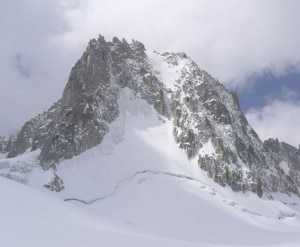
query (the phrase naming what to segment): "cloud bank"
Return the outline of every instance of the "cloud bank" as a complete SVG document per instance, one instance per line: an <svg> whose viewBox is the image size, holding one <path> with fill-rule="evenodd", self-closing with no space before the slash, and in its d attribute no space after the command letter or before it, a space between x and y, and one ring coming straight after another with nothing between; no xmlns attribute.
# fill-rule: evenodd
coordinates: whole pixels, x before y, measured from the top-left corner
<svg viewBox="0 0 300 247"><path fill-rule="evenodd" d="M282 94L279 99L269 99L269 103L265 106L261 108L254 108L249 111L246 115L249 122L256 131L262 140L265 140L269 138L277 138L282 141L286 142L296 147L300 146L300 137L299 133L300 119L299 120L300 112L300 105L299 94L290 90L283 88Z"/></svg>
<svg viewBox="0 0 300 247"><path fill-rule="evenodd" d="M254 72L258 74L267 70L277 74L282 74L295 67L300 68L300 51L297 47L300 41L300 18L298 12L300 8L300 2L293 0L253 0L249 1L231 0L218 1L214 0L188 0L184 1L176 0L171 1L165 0L147 0L143 1L133 0L98 1L94 0L81 1L66 10L65 18L69 26L69 30L56 38L63 44L76 49L87 42L87 37L95 37L100 32L109 38L116 35L129 39L134 38L140 40L152 49L184 51L197 61L200 65L222 81L231 86L245 86L245 79Z"/></svg>

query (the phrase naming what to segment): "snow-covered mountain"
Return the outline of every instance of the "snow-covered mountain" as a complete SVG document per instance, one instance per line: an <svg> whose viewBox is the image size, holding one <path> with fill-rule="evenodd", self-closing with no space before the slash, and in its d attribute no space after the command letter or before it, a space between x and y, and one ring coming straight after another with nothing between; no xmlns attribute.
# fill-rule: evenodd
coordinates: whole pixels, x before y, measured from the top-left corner
<svg viewBox="0 0 300 247"><path fill-rule="evenodd" d="M154 53L146 51L144 45L136 41L129 45L124 39L120 41L115 37L112 42L105 42L104 37L99 36L98 40L91 40L84 54L72 69L68 82L63 93L63 97L47 111L26 123L21 130L9 151L7 158L14 157L23 153L27 150L33 151L40 148L39 163L45 169L54 168L63 160L69 159L101 143L103 139L108 132L110 124L121 116L122 92L127 89L126 98L143 100L157 111L157 117L164 121L170 120L172 124L169 130L174 134L174 140L180 148L184 149L189 159L197 159L199 167L207 172L208 176L223 186L228 185L235 191L252 191L260 196L264 193L277 192L300 194L294 180L285 174L278 162L270 153L266 151L262 143L241 112L236 94L227 91L225 87L200 68L189 58L183 53ZM58 181L57 177L53 178Z"/></svg>
<svg viewBox="0 0 300 247"><path fill-rule="evenodd" d="M183 53L161 53L148 51L138 40L131 43L114 38L110 43L100 36L97 40L91 40L85 52L73 68L61 99L48 110L27 122L16 137L0 139L3 151L8 152L6 158L0 159L0 175L39 189L90 211L102 220L139 236L155 237L151 246L167 243L163 246L202 246L193 244L238 246L245 245L275 245L280 241L286 246L298 246L300 226L299 185L299 159L290 158L300 154L296 148L266 142L262 143L241 112L236 94L228 90ZM165 242L164 238L189 242ZM106 246L118 246L104 242ZM232 238L231 232L238 233Z"/></svg>

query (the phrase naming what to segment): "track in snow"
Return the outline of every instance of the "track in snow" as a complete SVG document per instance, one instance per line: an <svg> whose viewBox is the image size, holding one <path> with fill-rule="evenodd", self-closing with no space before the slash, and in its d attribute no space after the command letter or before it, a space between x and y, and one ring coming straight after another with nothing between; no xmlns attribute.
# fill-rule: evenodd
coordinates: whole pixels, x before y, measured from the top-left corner
<svg viewBox="0 0 300 247"><path fill-rule="evenodd" d="M227 205L235 208L235 209L252 215L265 217L268 218L275 218L268 216L262 216L261 214L248 210L232 200L221 194L200 180L192 177L180 174L170 173L172 172L165 172L148 170L145 170L134 173L133 175L120 179L112 192L100 197L94 198L96 199L86 200L75 198L67 198L63 201L76 201L85 204L92 204L99 201L106 199L115 195L121 188L123 183L131 180L140 175L146 174L170 176L176 178L192 181L198 183L200 188L205 192L210 194L210 195L214 196L223 203L227 204ZM298 214L288 214L283 212L279 212L277 219L282 219L295 217Z"/></svg>

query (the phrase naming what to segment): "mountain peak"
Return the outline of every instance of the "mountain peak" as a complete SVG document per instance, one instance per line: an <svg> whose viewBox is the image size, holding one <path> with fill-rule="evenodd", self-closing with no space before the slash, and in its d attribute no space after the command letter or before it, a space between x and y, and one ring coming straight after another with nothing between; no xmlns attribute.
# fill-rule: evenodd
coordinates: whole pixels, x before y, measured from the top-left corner
<svg viewBox="0 0 300 247"><path fill-rule="evenodd" d="M85 52L72 69L61 99L46 112L27 122L22 128L16 140L11 147L8 157L13 157L23 153L27 150L42 149L39 156L40 164L44 169L55 168L61 161L72 158L101 143L113 121L120 117L120 97L122 89L126 88L132 92L133 97L143 100L155 110L159 119L165 118L171 120L174 126L170 129L179 148L183 149L189 159L196 159L200 169L204 170L214 181L223 186L229 186L235 191L252 191L261 197L265 192L267 196L274 192L292 193L299 194L295 181L285 174L278 162L264 146L241 112L236 93L230 92L219 82L206 72L200 69L197 64L184 53L154 52L147 51L141 42L133 40L130 45L125 39L120 40L114 36L111 42L106 42L103 36L99 35L98 39L91 39Z"/></svg>

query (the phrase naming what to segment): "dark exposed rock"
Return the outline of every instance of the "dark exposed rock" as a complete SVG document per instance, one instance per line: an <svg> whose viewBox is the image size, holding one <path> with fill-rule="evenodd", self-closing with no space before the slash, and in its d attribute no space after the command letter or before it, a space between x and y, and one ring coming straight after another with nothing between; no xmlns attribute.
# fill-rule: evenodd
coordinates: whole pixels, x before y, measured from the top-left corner
<svg viewBox="0 0 300 247"><path fill-rule="evenodd" d="M49 110L39 115L33 119L29 121L24 124L12 145L7 156L8 158L13 157L25 152L28 148L31 151L33 151L44 146L44 144L51 135L53 131L54 125L55 114L58 110L60 105L60 101L56 102Z"/></svg>
<svg viewBox="0 0 300 247"><path fill-rule="evenodd" d="M47 184L46 184L43 186L51 191L58 192L59 192L63 190L65 188L63 183L62 179L57 176L57 174L54 174L54 176L51 181Z"/></svg>
<svg viewBox="0 0 300 247"><path fill-rule="evenodd" d="M14 135L11 135L2 137L0 135L0 153L8 153L11 149L13 144L16 139L16 136Z"/></svg>
<svg viewBox="0 0 300 247"><path fill-rule="evenodd" d="M291 180L299 187L300 187L300 150L284 142L279 142L279 140L277 139L269 139L264 142L264 146L267 151L270 152L276 161L276 162L280 164L280 168L282 169L286 177Z"/></svg>
<svg viewBox="0 0 300 247"><path fill-rule="evenodd" d="M159 113L164 116L169 116L168 107L167 107L165 98L164 93L162 89L160 89L156 95L155 98L154 107L157 111Z"/></svg>

